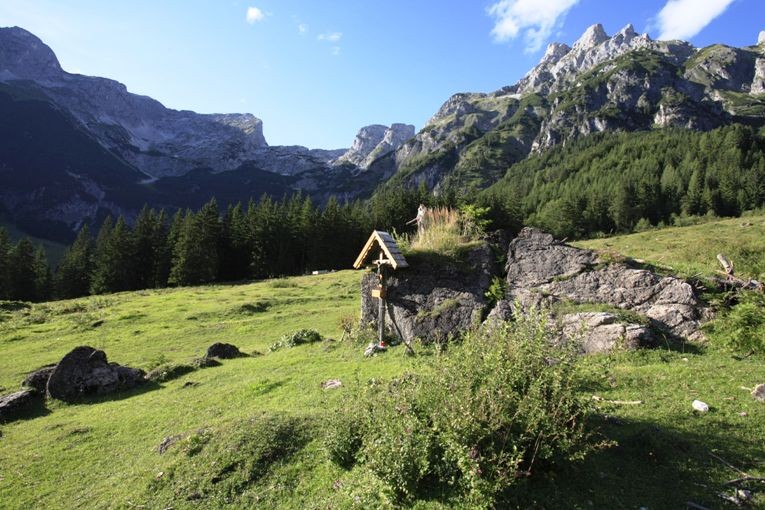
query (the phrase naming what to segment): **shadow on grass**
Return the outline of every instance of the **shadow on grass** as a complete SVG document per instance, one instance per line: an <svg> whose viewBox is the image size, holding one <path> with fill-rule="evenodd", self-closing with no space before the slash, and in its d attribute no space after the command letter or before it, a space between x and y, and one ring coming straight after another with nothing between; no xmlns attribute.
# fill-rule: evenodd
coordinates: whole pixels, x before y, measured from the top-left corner
<svg viewBox="0 0 765 510"><path fill-rule="evenodd" d="M539 508L685 508L689 501L708 508L720 508L724 501L717 495L722 492L732 495L732 488L724 486L724 482L739 477L740 473L715 458L713 454L745 471L761 469L764 456L760 445L743 442L728 430L706 428L705 433L695 433L659 426L652 422L623 420L601 415L593 417L593 427L599 437L617 443L588 456L585 460L560 466L555 470L533 478L521 489L507 498L513 503L522 507ZM678 419L678 424L707 417L692 415ZM765 502L761 495L760 505Z"/></svg>
<svg viewBox="0 0 765 510"><path fill-rule="evenodd" d="M101 395L88 395L84 396L78 401L69 403L69 405L88 405L114 401L119 401L163 388L160 384L152 381L147 381L147 382L137 387L130 389L113 393Z"/></svg>
<svg viewBox="0 0 765 510"><path fill-rule="evenodd" d="M16 421L29 420L36 418L46 416L52 412L45 406L45 400L42 395L36 395L29 405L22 410L18 410L3 420L0 420L0 424L8 424Z"/></svg>

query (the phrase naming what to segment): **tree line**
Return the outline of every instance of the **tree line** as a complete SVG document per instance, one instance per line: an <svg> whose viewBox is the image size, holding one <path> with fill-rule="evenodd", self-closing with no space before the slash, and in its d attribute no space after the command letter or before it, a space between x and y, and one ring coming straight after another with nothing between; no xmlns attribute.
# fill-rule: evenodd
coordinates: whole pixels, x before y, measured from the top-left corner
<svg viewBox="0 0 765 510"><path fill-rule="evenodd" d="M299 274L315 269L348 269L373 229L405 230L405 222L414 217L418 204L427 199L428 191L421 187L416 189L399 188L381 191L367 202L356 201L342 204L332 197L324 206L315 205L310 198L299 194L277 201L265 194L258 202L230 205L222 212L214 198L197 211L179 210L171 216L165 211L144 207L131 226L124 217L105 219L96 234L88 224L82 227L55 270L49 267L43 249L37 248L27 239L11 244L6 230L0 229L0 299L34 301L71 298L92 294L265 278Z"/></svg>
<svg viewBox="0 0 765 510"><path fill-rule="evenodd" d="M123 217L105 219L96 232L85 224L55 269L48 266L44 251L26 239L11 244L6 232L0 228L0 298L35 301L141 289L202 284L300 274L311 269L348 269L373 228L403 233L420 204L452 207L475 204L489 211L490 229L504 229L514 233L524 225L536 225L559 237L578 238L613 232L630 232L643 226L670 223L676 215L702 215L733 216L765 205L765 139L751 127L733 125L702 133L681 129L631 133L603 133L583 138L512 165L503 179L481 193L446 186L433 193L422 183L412 188L394 180L382 185L369 200L341 204L332 197L321 207L302 194L276 200L266 195L254 202L230 205L221 212L214 198L197 211L181 210L171 213L145 207L131 225Z"/></svg>

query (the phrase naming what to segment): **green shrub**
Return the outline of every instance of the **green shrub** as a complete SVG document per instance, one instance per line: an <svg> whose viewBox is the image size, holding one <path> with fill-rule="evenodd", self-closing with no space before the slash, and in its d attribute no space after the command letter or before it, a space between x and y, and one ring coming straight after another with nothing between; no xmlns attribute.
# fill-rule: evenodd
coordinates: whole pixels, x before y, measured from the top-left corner
<svg viewBox="0 0 765 510"><path fill-rule="evenodd" d="M505 298L507 283L505 279L498 276L494 276L490 285L485 294L488 301L487 308L491 309L495 306L497 302Z"/></svg>
<svg viewBox="0 0 765 510"><path fill-rule="evenodd" d="M355 464L357 455L362 445L362 423L358 416L346 409L338 409L333 412L328 422L324 439L324 445L331 460L338 465L346 469L350 469Z"/></svg>
<svg viewBox="0 0 765 510"><path fill-rule="evenodd" d="M291 348L303 344L320 342L324 339L317 331L308 329L302 329L291 333L283 335L280 340L270 346L270 351L275 351L284 348Z"/></svg>
<svg viewBox="0 0 765 510"><path fill-rule="evenodd" d="M708 326L711 338L715 341L741 352L750 352L761 353L765 352L765 295L753 292L744 292L741 296L738 304L711 322Z"/></svg>
<svg viewBox="0 0 765 510"><path fill-rule="evenodd" d="M418 494L453 492L465 505L482 508L496 507L512 495L512 491L528 476L559 461L580 458L592 449L583 424L591 405L576 397L574 372L575 354L552 346L551 329L546 327L546 318L535 315L531 317L518 317L516 321L488 332L471 334L447 356L435 357L433 369L420 377L406 375L385 385L378 383L371 385L360 395L350 395L345 410L347 420L355 419L360 433L360 448L355 452L357 437L346 429L343 435L335 430L327 443L337 450L340 442L343 452L354 451L353 457L387 486L389 495L398 504L410 503ZM330 455L339 464L349 457Z"/></svg>
<svg viewBox="0 0 765 510"><path fill-rule="evenodd" d="M154 382L166 382L182 376L195 370L196 368L189 364L181 364L167 363L156 367L147 373L146 378L147 379Z"/></svg>

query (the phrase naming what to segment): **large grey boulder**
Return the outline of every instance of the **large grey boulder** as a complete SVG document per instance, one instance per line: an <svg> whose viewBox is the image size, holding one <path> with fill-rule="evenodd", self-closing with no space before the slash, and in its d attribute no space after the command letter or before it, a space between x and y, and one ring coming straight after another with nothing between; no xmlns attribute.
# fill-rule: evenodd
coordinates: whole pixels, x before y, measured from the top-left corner
<svg viewBox="0 0 765 510"><path fill-rule="evenodd" d="M0 396L0 422L8 421L14 418L18 415L32 408L40 399L39 395L35 390L29 389L24 389L7 395Z"/></svg>
<svg viewBox="0 0 765 510"><path fill-rule="evenodd" d="M648 326L623 321L613 313L605 312L579 312L581 313L566 314L559 318L557 324L562 334L561 339L565 342L572 342L582 354L605 353L618 349L631 350L639 348L652 346L655 341L655 336Z"/></svg>
<svg viewBox="0 0 765 510"><path fill-rule="evenodd" d="M524 228L509 245L507 267L507 302L517 302L524 309L535 306L552 305L558 302L587 303L601 304L640 313L649 319L653 326L680 337L693 338L700 336L700 322L704 314L702 306L690 284L678 278L658 275L645 269L633 268L624 263L608 263L600 259L594 251L575 248L555 241L552 236L532 228ZM508 303L500 303L493 315L507 320Z"/></svg>
<svg viewBox="0 0 765 510"><path fill-rule="evenodd" d="M483 244L456 258L426 254L408 255L409 268L393 272L387 279L388 289L386 300L386 327L394 335L408 342L418 339L424 342L440 341L461 333L480 323L487 303L485 295L495 271L494 257L488 244ZM377 322L378 300L371 296L371 291L378 283L376 274L367 272L362 279L362 322Z"/></svg>
<svg viewBox="0 0 765 510"><path fill-rule="evenodd" d="M144 370L122 366L108 362L105 352L86 346L80 346L68 353L58 364L48 380L47 391L50 397L69 402L75 402L86 396L99 395L130 389L146 383Z"/></svg>

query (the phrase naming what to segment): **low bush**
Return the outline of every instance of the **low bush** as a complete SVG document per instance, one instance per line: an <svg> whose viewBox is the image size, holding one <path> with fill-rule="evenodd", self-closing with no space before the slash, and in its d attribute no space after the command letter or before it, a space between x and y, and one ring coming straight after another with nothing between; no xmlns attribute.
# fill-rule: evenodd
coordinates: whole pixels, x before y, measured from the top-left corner
<svg viewBox="0 0 765 510"><path fill-rule="evenodd" d="M302 329L291 333L283 335L280 340L270 346L270 351L275 351L284 348L291 348L303 344L320 342L324 339L317 331L309 329Z"/></svg>
<svg viewBox="0 0 765 510"><path fill-rule="evenodd" d="M197 368L189 364L185 364L165 363L149 371L146 376L146 379L155 382L166 382L175 379L193 371Z"/></svg>
<svg viewBox="0 0 765 510"><path fill-rule="evenodd" d="M435 357L433 369L420 376L406 375L385 384L374 382L354 393L350 390L346 404L329 418L325 444L333 461L346 468L355 462L382 481L393 501L404 504L425 493L452 493L465 505L482 508L494 507L512 499L513 492L527 477L560 461L580 458L593 448L583 424L591 406L576 396L574 368L576 356L571 352L552 346L551 329L546 327L546 318L534 314L488 332L471 334L448 355Z"/></svg>

